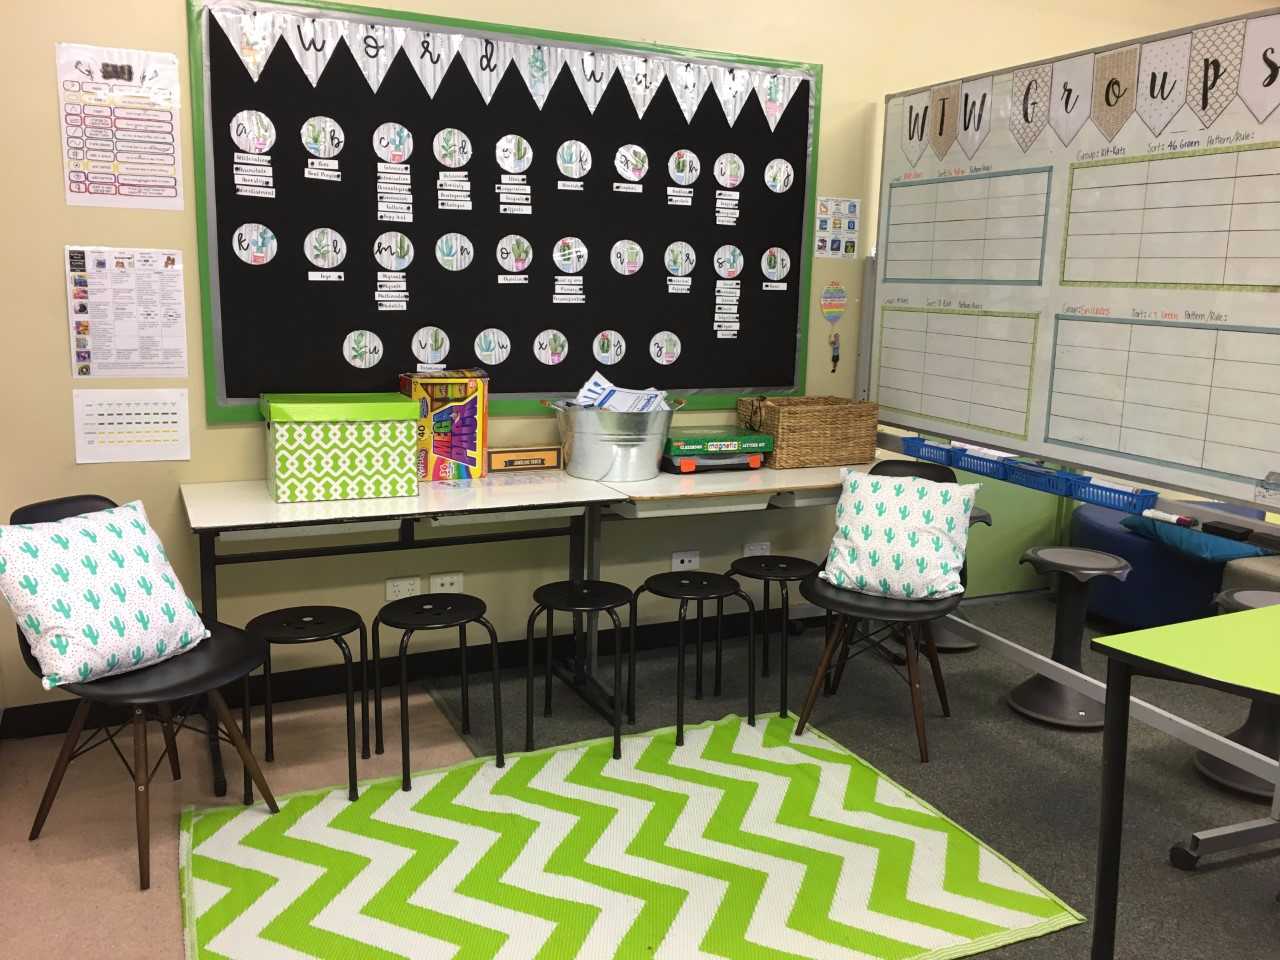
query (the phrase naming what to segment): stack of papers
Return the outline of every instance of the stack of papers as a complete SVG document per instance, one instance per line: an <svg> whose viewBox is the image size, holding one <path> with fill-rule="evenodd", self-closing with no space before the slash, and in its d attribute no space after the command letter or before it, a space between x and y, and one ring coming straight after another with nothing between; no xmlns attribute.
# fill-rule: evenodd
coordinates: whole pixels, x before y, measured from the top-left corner
<svg viewBox="0 0 1280 960"><path fill-rule="evenodd" d="M596 407L616 412L639 412L662 411L670 409L666 401L666 392L655 388L636 390L621 388L614 385L597 371L589 379L578 392L576 402L579 406Z"/></svg>

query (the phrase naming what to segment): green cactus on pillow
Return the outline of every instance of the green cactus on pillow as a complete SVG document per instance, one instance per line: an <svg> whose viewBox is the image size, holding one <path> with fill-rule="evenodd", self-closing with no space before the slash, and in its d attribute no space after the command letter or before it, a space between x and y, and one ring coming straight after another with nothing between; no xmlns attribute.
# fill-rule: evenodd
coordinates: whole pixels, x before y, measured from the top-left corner
<svg viewBox="0 0 1280 960"><path fill-rule="evenodd" d="M899 553L894 553L891 559L895 571L900 571L904 564L904 557Z"/></svg>
<svg viewBox="0 0 1280 960"><path fill-rule="evenodd" d="M126 599L127 593L126 589L118 582L113 582L110 591L117 599L120 603L124 603Z"/></svg>
<svg viewBox="0 0 1280 960"><path fill-rule="evenodd" d="M116 550L114 549L109 552L108 556L118 568L123 569L125 558Z"/></svg>
<svg viewBox="0 0 1280 960"><path fill-rule="evenodd" d="M50 639L50 644L60 655L65 656L69 648L69 640L64 636L60 634L56 634Z"/></svg>
<svg viewBox="0 0 1280 960"><path fill-rule="evenodd" d="M108 624L119 638L123 638L125 631L125 623L117 616L113 616Z"/></svg>
<svg viewBox="0 0 1280 960"><path fill-rule="evenodd" d="M106 661L106 667L108 671L113 671L119 666L119 655L113 652L108 657Z"/></svg>
<svg viewBox="0 0 1280 960"><path fill-rule="evenodd" d="M82 682L88 681L92 675L93 671L87 662L82 662L78 669L78 674Z"/></svg>
<svg viewBox="0 0 1280 960"><path fill-rule="evenodd" d="M150 617L142 610L135 611L134 620L140 625L144 631L148 630L151 622Z"/></svg>
<svg viewBox="0 0 1280 960"><path fill-rule="evenodd" d="M871 567L876 567L879 565L880 555L877 550L873 549L869 551L867 558Z"/></svg>
<svg viewBox="0 0 1280 960"><path fill-rule="evenodd" d="M169 624L173 624L177 613L170 604L166 602L160 609Z"/></svg>
<svg viewBox="0 0 1280 960"><path fill-rule="evenodd" d="M22 578L19 582L19 586L33 596L36 596L38 592L38 580L28 574L24 574Z"/></svg>
<svg viewBox="0 0 1280 960"><path fill-rule="evenodd" d="M88 571L91 576L96 576L98 565L97 561L91 556L87 554L81 557L81 565Z"/></svg>
<svg viewBox="0 0 1280 960"><path fill-rule="evenodd" d="M50 536L50 541L65 551L69 548L69 540L64 536L60 534L55 534Z"/></svg>
<svg viewBox="0 0 1280 960"><path fill-rule="evenodd" d="M65 619L69 619L71 614L71 608L64 598L58 598L52 605L52 609L59 614Z"/></svg>
<svg viewBox="0 0 1280 960"><path fill-rule="evenodd" d="M100 637L99 631L92 625L86 625L82 630L82 634L90 641L91 645L96 646Z"/></svg>
<svg viewBox="0 0 1280 960"><path fill-rule="evenodd" d="M60 563L56 563L51 567L51 571L64 583L68 582L71 573Z"/></svg>
<svg viewBox="0 0 1280 960"><path fill-rule="evenodd" d="M23 622L24 626L38 638L42 635L41 621L32 613L28 613Z"/></svg>
<svg viewBox="0 0 1280 960"><path fill-rule="evenodd" d="M24 542L19 549L33 559L37 559L39 555L39 548L28 541L24 541Z"/></svg>
<svg viewBox="0 0 1280 960"><path fill-rule="evenodd" d="M912 584L907 583L902 586L902 592L907 599L911 599L915 592Z"/></svg>
<svg viewBox="0 0 1280 960"><path fill-rule="evenodd" d="M123 538L123 529L114 523L105 524L105 529L112 533L118 540Z"/></svg>
<svg viewBox="0 0 1280 960"><path fill-rule="evenodd" d="M143 591L145 595L150 596L153 590L153 583L147 577L143 576L137 579L136 582L139 588Z"/></svg>
<svg viewBox="0 0 1280 960"><path fill-rule="evenodd" d="M144 657L144 653L140 645L136 645L130 653L130 658L132 665L136 666L140 664Z"/></svg>

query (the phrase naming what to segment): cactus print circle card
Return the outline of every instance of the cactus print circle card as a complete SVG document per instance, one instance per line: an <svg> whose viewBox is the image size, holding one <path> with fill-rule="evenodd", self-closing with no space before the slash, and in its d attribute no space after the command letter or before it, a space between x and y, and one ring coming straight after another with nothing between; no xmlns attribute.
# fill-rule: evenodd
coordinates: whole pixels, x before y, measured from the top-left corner
<svg viewBox="0 0 1280 960"><path fill-rule="evenodd" d="M761 269L764 276L771 281L779 281L786 277L789 272L791 263L790 258L786 251L779 247L769 247L761 257Z"/></svg>
<svg viewBox="0 0 1280 960"><path fill-rule="evenodd" d="M354 330L347 335L342 344L343 357L350 365L359 369L367 369L376 365L383 356L383 345L379 335L367 330Z"/></svg>
<svg viewBox="0 0 1280 960"><path fill-rule="evenodd" d="M337 121L327 116L313 116L303 123L300 133L302 144L309 154L319 159L333 159L340 153L345 143L344 131Z"/></svg>
<svg viewBox="0 0 1280 960"><path fill-rule="evenodd" d="M626 351L626 343L624 337L616 330L604 330L597 334L592 342L593 355L598 362L607 365L614 365L622 359Z"/></svg>
<svg viewBox="0 0 1280 960"><path fill-rule="evenodd" d="M667 166L668 172L673 182L681 186L689 186L696 181L700 173L700 160L693 151L686 149L678 149L670 155Z"/></svg>
<svg viewBox="0 0 1280 960"><path fill-rule="evenodd" d="M664 257L664 262L669 274L678 277L688 276L693 270L696 263L696 255L694 249L689 243L682 241L677 241L670 244L666 249Z"/></svg>
<svg viewBox="0 0 1280 960"><path fill-rule="evenodd" d="M460 130L451 127L440 130L433 139L433 153L436 159L442 166L452 169L462 168L470 160L472 153L471 141L467 135Z"/></svg>
<svg viewBox="0 0 1280 960"><path fill-rule="evenodd" d="M431 326L425 326L416 331L412 339L412 352L421 363L434 365L442 363L449 352L450 342L448 335L439 327Z"/></svg>
<svg viewBox="0 0 1280 960"><path fill-rule="evenodd" d="M775 158L766 165L764 176L765 182L768 188L775 193L783 193L790 188L794 181L794 170L792 166L787 160L780 158Z"/></svg>
<svg viewBox="0 0 1280 960"><path fill-rule="evenodd" d="M257 223L244 223L233 234L233 246L238 257L245 263L256 266L268 263L275 257L278 247L278 242L274 232L264 225Z"/></svg>
<svg viewBox="0 0 1280 960"><path fill-rule="evenodd" d="M452 232L445 234L438 239L435 246L435 256L440 265L446 269L454 272L462 270L469 266L474 257L474 249L470 240L463 234Z"/></svg>
<svg viewBox="0 0 1280 960"><path fill-rule="evenodd" d="M577 274L585 267L588 257L588 251L585 242L576 237L565 237L556 242L553 253L553 257L556 267L562 272L568 274Z"/></svg>
<svg viewBox="0 0 1280 960"><path fill-rule="evenodd" d="M566 358L569 347L568 340L561 331L554 329L545 329L535 337L533 346L535 357L542 363L546 365L556 365L560 363Z"/></svg>
<svg viewBox="0 0 1280 960"><path fill-rule="evenodd" d="M505 361L511 352L511 342L505 332L497 328L487 328L477 335L474 342L474 351L477 358L485 365L497 365Z"/></svg>
<svg viewBox="0 0 1280 960"><path fill-rule="evenodd" d="M318 268L327 270L335 268L342 263L346 255L345 239L335 230L326 226L310 231L305 238L303 248L307 259Z"/></svg>
<svg viewBox="0 0 1280 960"><path fill-rule="evenodd" d="M662 365L674 364L681 354L681 341L675 333L670 331L661 331L652 337L650 344L650 355L654 361Z"/></svg>
<svg viewBox="0 0 1280 960"><path fill-rule="evenodd" d="M725 189L736 189L743 180L745 173L745 165L741 157L737 153L728 152L720 155L715 162L713 173L718 184Z"/></svg>
<svg viewBox="0 0 1280 960"><path fill-rule="evenodd" d="M266 114L255 110L243 110L234 115L230 124L231 139L241 151L253 154L262 154L268 152L275 142L276 134L274 125Z"/></svg>
<svg viewBox="0 0 1280 960"><path fill-rule="evenodd" d="M736 245L723 245L717 249L714 255L714 266L717 274L724 279L735 279L741 272L745 262L742 252Z"/></svg>
<svg viewBox="0 0 1280 960"><path fill-rule="evenodd" d="M532 148L526 139L517 134L508 134L499 139L496 145L495 152L498 164L506 172L512 174L524 173L532 163L533 157Z"/></svg>
<svg viewBox="0 0 1280 960"><path fill-rule="evenodd" d="M512 234L504 237L499 241L496 250L497 261L502 268L509 272L520 273L527 269L532 257L532 247L527 239L519 235Z"/></svg>
<svg viewBox="0 0 1280 960"><path fill-rule="evenodd" d="M627 144L620 147L615 154L615 168L618 174L625 180L631 182L639 182L646 174L649 168L649 161L646 150L635 144Z"/></svg>
<svg viewBox="0 0 1280 960"><path fill-rule="evenodd" d="M562 175L574 179L581 179L590 171L592 163L592 155L586 144L579 140L569 140L562 143L557 151L556 157L557 167Z"/></svg>
<svg viewBox="0 0 1280 960"><path fill-rule="evenodd" d="M372 140L375 152L380 159L389 163L405 163L413 153L414 141L412 133L399 123L388 122L382 124L375 129Z"/></svg>
<svg viewBox="0 0 1280 960"><path fill-rule="evenodd" d="M385 271L403 271L410 265L414 257L414 247L409 238L400 232L389 231L380 235L375 241L373 251L375 259Z"/></svg>
<svg viewBox="0 0 1280 960"><path fill-rule="evenodd" d="M616 242L611 249L610 261L616 272L625 276L633 275L640 270L643 264L643 250L638 242L628 239L624 239Z"/></svg>

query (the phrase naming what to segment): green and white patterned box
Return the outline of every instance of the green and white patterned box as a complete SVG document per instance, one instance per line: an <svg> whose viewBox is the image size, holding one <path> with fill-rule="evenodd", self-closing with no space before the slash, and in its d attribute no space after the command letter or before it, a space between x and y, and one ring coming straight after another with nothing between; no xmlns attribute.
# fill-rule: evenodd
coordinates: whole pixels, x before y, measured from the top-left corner
<svg viewBox="0 0 1280 960"><path fill-rule="evenodd" d="M277 503L417 495L416 438L420 405L397 393L339 394L264 394L259 407L266 421L267 485Z"/></svg>

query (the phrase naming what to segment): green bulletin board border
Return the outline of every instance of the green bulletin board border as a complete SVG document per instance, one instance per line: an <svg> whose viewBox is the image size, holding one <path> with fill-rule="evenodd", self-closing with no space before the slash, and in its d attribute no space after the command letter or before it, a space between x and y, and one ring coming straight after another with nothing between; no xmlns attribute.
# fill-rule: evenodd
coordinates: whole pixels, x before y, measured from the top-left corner
<svg viewBox="0 0 1280 960"><path fill-rule="evenodd" d="M805 215L801 256L799 313L794 387L705 393L695 390L687 396L683 410L721 410L734 408L738 397L746 395L804 395L807 370L808 324L811 299L814 218L812 209L817 187L817 165L821 109L822 64L779 60L647 42L622 40L536 28L516 26L319 0L292 2L278 4L284 8L305 8L375 20L381 18L415 21L438 27L505 34L551 41L655 53L687 59L716 60L775 69L804 71L810 74L813 101L807 169ZM221 404L218 394L218 372L215 360L208 229L209 217L206 168L205 63L201 20L207 0L188 0L188 44L201 310L206 419L209 426L262 421L257 404ZM490 400L490 413L497 416L551 416L537 397L495 395Z"/></svg>

